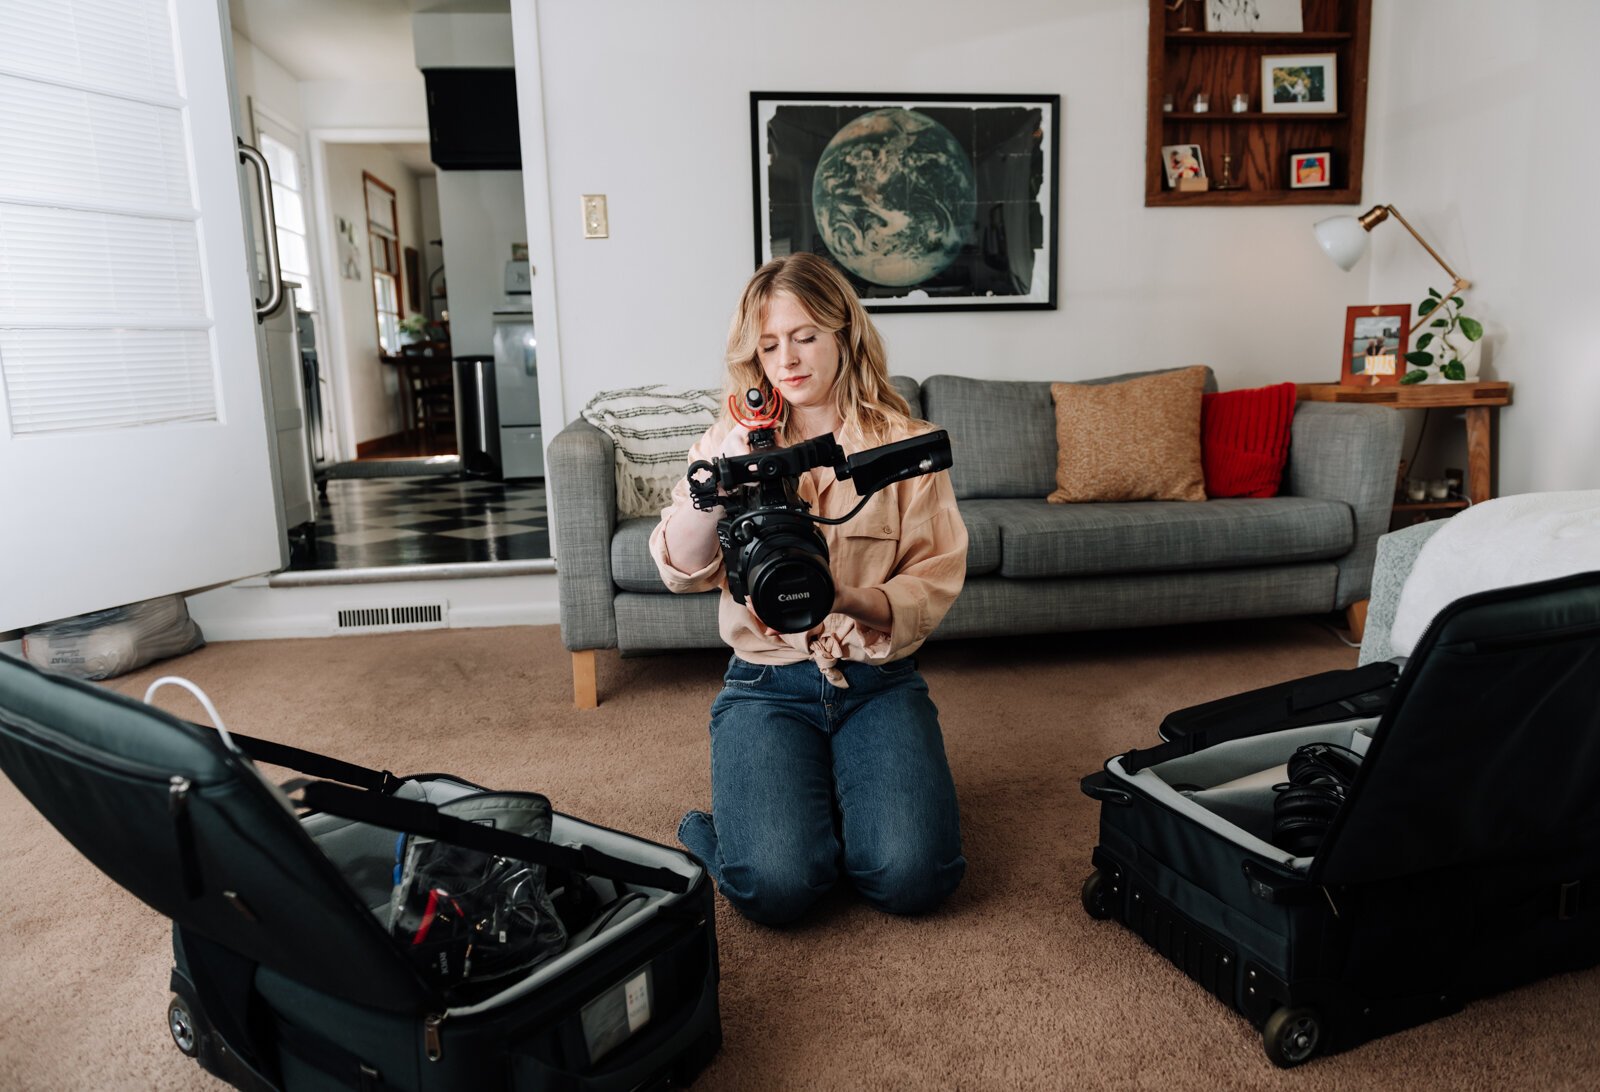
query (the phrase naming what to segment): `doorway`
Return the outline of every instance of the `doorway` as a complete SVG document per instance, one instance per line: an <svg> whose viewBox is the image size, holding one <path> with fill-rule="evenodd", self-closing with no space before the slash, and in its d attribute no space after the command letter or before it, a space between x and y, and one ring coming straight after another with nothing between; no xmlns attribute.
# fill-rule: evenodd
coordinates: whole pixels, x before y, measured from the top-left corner
<svg viewBox="0 0 1600 1092"><path fill-rule="evenodd" d="M542 464L475 465L458 457L458 423L470 408L483 419L482 393L462 388L458 358L495 359L498 328L517 247L526 268L526 228L519 171L438 171L432 162L421 62L424 40L447 37L418 30L419 19L495 19L477 10L414 17L406 8L382 10L360 0L291 0L292 18L278 0L230 0L240 91L275 98L305 132L278 139L303 155L310 177L303 204L316 307L305 314L323 408L315 520L292 536L288 576L349 574L353 580L392 579L366 570L509 563L517 571L551 557ZM485 67L511 67L508 44L504 56L470 60ZM534 382L530 316L527 371Z"/></svg>

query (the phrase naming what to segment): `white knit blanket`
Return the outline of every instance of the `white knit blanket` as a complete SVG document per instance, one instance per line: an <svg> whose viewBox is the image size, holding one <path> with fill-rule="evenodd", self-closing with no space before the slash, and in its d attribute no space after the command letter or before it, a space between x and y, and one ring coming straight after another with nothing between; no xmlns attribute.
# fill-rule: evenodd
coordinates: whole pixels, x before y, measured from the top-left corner
<svg viewBox="0 0 1600 1092"><path fill-rule="evenodd" d="M623 518L656 515L671 502L672 487L686 474L688 449L718 417L723 392L716 389L677 390L654 384L639 387L598 392L583 409L581 417L610 437L615 445L615 470L618 513Z"/></svg>
<svg viewBox="0 0 1600 1092"><path fill-rule="evenodd" d="M1468 594L1600 569L1600 490L1521 494L1487 501L1457 514L1424 544L1401 591L1389 641L1396 655L1410 656L1428 625L1447 605Z"/></svg>

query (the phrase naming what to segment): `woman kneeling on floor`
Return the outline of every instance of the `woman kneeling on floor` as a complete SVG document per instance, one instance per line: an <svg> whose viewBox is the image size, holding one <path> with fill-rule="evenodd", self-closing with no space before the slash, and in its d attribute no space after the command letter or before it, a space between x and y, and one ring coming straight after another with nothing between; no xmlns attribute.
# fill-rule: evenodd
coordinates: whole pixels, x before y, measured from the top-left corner
<svg viewBox="0 0 1600 1092"><path fill-rule="evenodd" d="M960 593L968 543L948 475L943 471L894 483L875 493L857 516L838 526L821 525L836 592L831 614L809 631L780 635L730 594L715 528L725 509L697 511L682 480L649 543L664 582L675 593L721 589L718 627L733 654L710 715L712 812L689 811L677 831L683 844L705 863L729 902L753 920L776 925L798 918L845 873L871 905L905 915L932 909L956 888L964 873L957 802L934 704L912 658ZM824 260L804 252L764 264L746 286L730 330L727 348L728 390L741 400L749 387L782 394L775 444L784 448L829 432L851 454L929 431L889 382L883 343L847 280ZM861 498L827 466L802 475L797 492L823 518L843 517ZM726 413L689 451L689 462L749 454L748 428Z"/></svg>

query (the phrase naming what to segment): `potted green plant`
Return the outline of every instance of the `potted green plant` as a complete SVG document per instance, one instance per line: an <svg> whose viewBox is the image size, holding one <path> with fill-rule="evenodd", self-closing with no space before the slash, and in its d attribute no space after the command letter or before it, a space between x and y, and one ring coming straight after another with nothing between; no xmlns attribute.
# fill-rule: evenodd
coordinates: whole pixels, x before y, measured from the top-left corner
<svg viewBox="0 0 1600 1092"><path fill-rule="evenodd" d="M1429 319L1426 330L1418 337L1414 348L1404 356L1411 368L1399 381L1404 384L1447 381L1466 381L1477 377L1477 355L1484 332L1481 323L1463 313L1464 301L1458 294L1445 298L1438 290L1430 288L1428 297L1417 306L1419 321Z"/></svg>
<svg viewBox="0 0 1600 1092"><path fill-rule="evenodd" d="M426 316L420 313L414 313L407 316L399 322L398 327L401 333L403 342L410 343L433 340L434 336L432 324Z"/></svg>

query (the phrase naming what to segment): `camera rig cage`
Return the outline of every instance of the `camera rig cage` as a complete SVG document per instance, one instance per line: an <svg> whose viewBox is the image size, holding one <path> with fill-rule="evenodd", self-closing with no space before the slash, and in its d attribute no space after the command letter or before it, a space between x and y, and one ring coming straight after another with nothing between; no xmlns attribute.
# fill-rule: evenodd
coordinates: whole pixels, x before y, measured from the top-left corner
<svg viewBox="0 0 1600 1092"><path fill-rule="evenodd" d="M820 623L832 609L834 588L828 565L828 547L816 525L839 525L854 517L874 493L895 482L949 468L953 464L948 434L942 429L847 456L830 432L784 449L776 446L776 426L785 403L775 389L768 400L757 387L748 389L743 407L731 394L728 405L734 419L749 429L750 454L695 461L688 469L689 492L694 506L701 511L724 509L716 527L730 592L738 603L749 602L764 623L781 633L803 632ZM839 480L851 479L861 500L849 513L837 518L817 517L798 493L798 477L816 467L831 467Z"/></svg>

